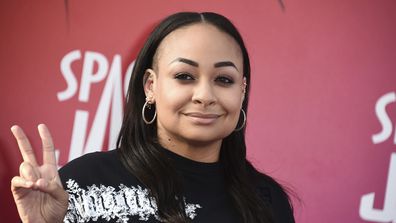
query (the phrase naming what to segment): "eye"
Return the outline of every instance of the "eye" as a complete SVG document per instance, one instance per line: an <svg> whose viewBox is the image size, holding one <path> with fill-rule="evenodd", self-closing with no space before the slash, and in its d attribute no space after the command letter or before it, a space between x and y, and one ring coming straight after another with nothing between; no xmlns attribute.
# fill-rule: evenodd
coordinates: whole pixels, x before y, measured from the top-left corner
<svg viewBox="0 0 396 223"><path fill-rule="evenodd" d="M177 79L183 81L190 81L194 80L194 78L191 74L187 73L179 73L175 75L175 79Z"/></svg>
<svg viewBox="0 0 396 223"><path fill-rule="evenodd" d="M220 76L216 78L215 81L223 85L230 85L234 83L234 80L231 78L224 76Z"/></svg>

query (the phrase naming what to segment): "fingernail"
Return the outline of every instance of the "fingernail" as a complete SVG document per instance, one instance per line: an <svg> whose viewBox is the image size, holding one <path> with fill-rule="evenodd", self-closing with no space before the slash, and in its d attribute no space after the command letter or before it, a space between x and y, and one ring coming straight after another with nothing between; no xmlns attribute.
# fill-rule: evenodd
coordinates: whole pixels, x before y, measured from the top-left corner
<svg viewBox="0 0 396 223"><path fill-rule="evenodd" d="M27 187L31 187L33 184L33 182L31 181L26 181L25 184Z"/></svg>

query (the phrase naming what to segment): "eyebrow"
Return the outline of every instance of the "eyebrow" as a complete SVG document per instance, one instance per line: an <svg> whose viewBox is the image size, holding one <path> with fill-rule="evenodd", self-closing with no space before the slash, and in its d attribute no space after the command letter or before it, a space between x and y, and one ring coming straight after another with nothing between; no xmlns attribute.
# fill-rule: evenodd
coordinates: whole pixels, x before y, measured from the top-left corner
<svg viewBox="0 0 396 223"><path fill-rule="evenodd" d="M222 62L218 62L214 64L214 67L216 68L228 66L234 67L238 72L238 69L234 63L230 61L220 61Z"/></svg>
<svg viewBox="0 0 396 223"><path fill-rule="evenodd" d="M177 58L170 63L179 62L185 63L187 64L195 67L199 67L199 64L196 62L192 60L185 58L179 57ZM235 64L233 62L229 61L221 61L214 64L215 69L216 68L229 66L233 67L237 70L239 71Z"/></svg>
<svg viewBox="0 0 396 223"><path fill-rule="evenodd" d="M177 58L170 63L179 62L180 62L188 64L195 67L198 67L199 65L198 63L192 60L184 58L178 57L180 58Z"/></svg>

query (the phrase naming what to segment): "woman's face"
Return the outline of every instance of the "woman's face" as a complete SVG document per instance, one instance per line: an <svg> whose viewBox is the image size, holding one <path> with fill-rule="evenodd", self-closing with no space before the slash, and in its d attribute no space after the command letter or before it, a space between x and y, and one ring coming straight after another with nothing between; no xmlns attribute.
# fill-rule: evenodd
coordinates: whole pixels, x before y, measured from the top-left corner
<svg viewBox="0 0 396 223"><path fill-rule="evenodd" d="M236 127L239 118L245 90L245 80L243 76L243 66L242 55L239 45L232 37L209 24L200 23L180 28L169 34L161 43L155 55L153 68L146 71L148 79L145 85L146 96L152 97L155 102L157 114L157 127L159 139L173 142L204 145L204 144L218 142L230 134Z"/></svg>

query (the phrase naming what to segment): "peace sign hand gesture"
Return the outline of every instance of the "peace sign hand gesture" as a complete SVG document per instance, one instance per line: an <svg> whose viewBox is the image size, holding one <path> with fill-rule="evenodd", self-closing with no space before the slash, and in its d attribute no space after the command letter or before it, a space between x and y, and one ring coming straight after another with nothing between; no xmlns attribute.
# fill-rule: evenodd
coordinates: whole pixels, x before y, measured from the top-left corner
<svg viewBox="0 0 396 223"><path fill-rule="evenodd" d="M66 213L68 205L68 193L63 189L57 169L54 148L51 136L48 129L44 124L39 124L38 129L42 141L43 151L43 164L39 166L29 141L21 128L17 126L13 126L11 130L17 142L24 161L20 164L19 176L14 176L11 182L11 189L21 220L25 223L29 222L39 223L62 222Z"/></svg>

